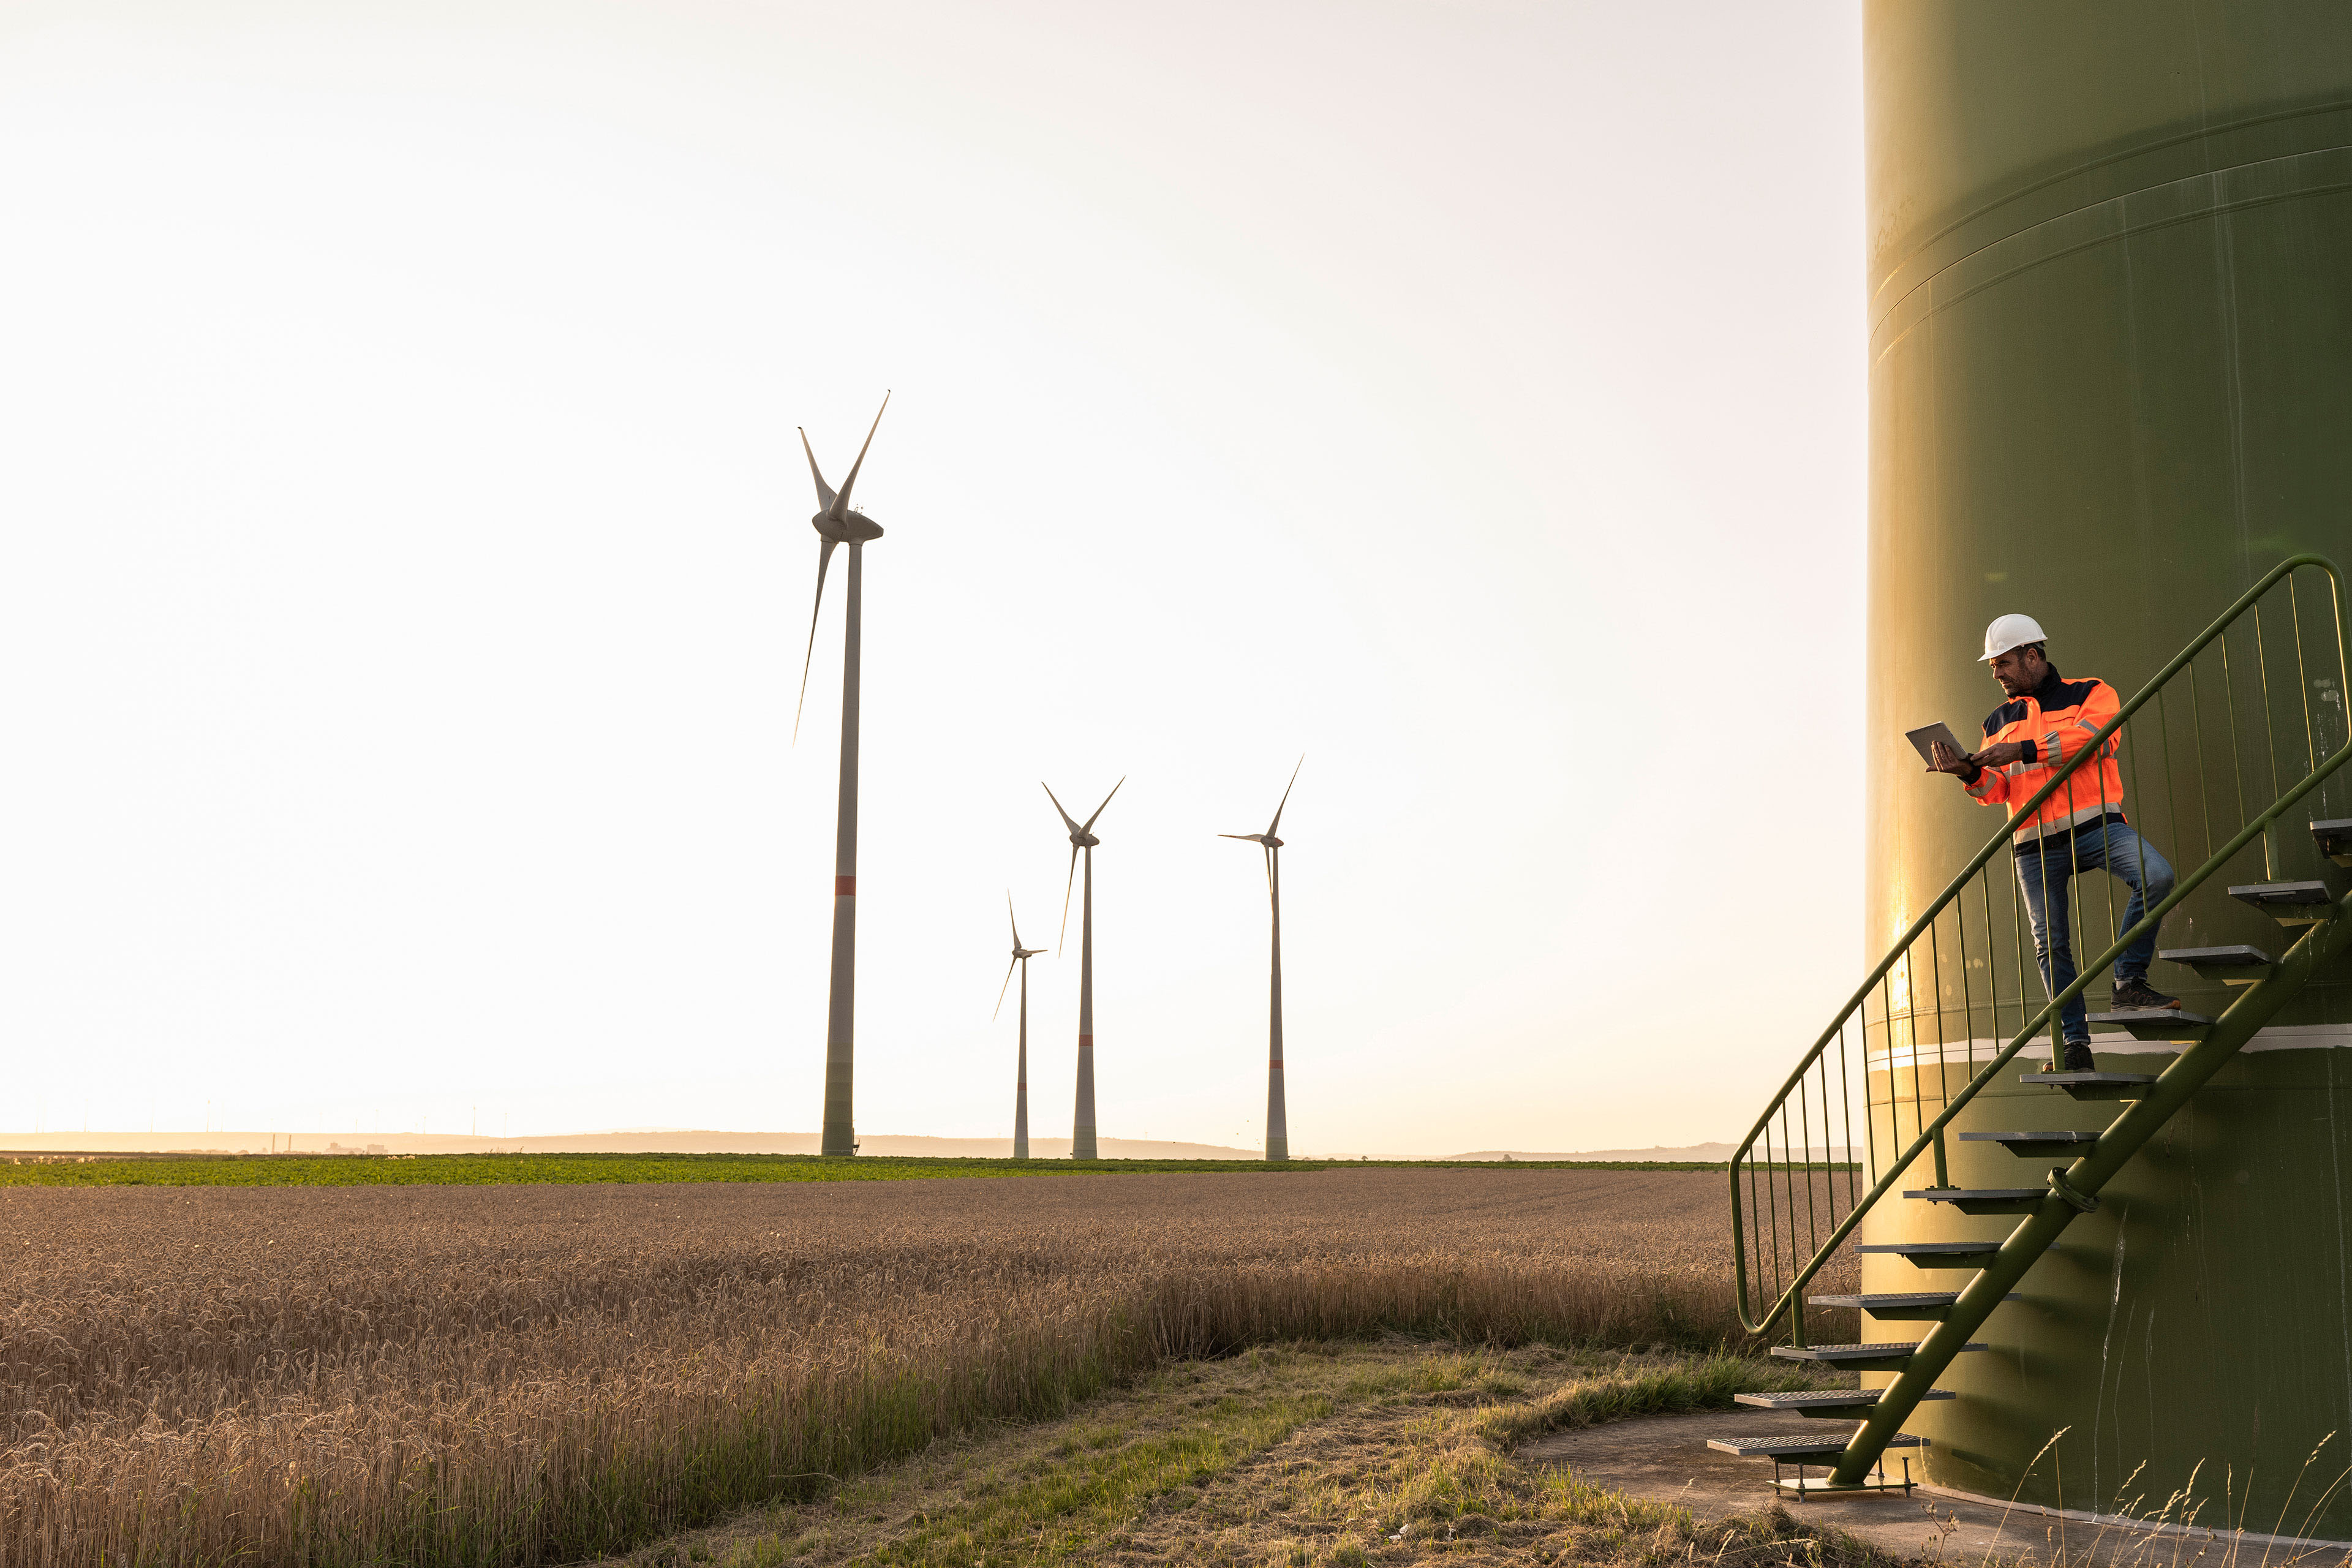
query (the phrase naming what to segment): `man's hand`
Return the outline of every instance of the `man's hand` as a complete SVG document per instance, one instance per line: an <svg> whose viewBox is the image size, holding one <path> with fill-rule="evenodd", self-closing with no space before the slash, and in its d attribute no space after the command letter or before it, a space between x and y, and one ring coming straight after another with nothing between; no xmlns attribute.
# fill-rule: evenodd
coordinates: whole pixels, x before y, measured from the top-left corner
<svg viewBox="0 0 2352 1568"><path fill-rule="evenodd" d="M2025 759L2025 745L2021 742L2006 742L1990 746L1973 754L1969 760L1981 766L1999 767Z"/></svg>
<svg viewBox="0 0 2352 1568"><path fill-rule="evenodd" d="M1975 772L1976 763L1969 757L1939 739L1930 742L1931 759L1928 771L1955 774L1965 777Z"/></svg>

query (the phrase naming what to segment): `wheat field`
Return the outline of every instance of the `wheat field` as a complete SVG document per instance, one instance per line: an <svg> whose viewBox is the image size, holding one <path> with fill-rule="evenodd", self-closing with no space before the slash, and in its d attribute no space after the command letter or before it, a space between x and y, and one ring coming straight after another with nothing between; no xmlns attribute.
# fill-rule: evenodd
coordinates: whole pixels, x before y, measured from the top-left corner
<svg viewBox="0 0 2352 1568"><path fill-rule="evenodd" d="M1173 1357L1215 1356L1251 1343L1404 1331L1472 1342L1714 1344L1734 1340L1720 1174L1488 1169L826 1184L295 1189L20 1188L0 1194L0 1247L16 1286L0 1323L0 1379L14 1422L0 1458L0 1562L26 1568L90 1564L551 1564L611 1552L759 1500L807 1494L976 1422L1039 1418Z"/></svg>

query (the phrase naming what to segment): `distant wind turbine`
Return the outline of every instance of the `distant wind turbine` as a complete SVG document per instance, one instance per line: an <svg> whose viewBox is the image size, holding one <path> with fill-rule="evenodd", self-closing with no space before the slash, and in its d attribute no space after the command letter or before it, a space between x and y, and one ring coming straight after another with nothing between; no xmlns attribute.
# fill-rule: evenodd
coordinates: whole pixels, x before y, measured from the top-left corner
<svg viewBox="0 0 2352 1568"><path fill-rule="evenodd" d="M848 545L836 850L822 1143L823 1154L848 1156L857 1152L853 1117L856 893L863 544L884 535L882 528L849 506L854 487L889 395L886 398L838 495L825 483L803 428L800 430L821 507L810 521L820 536L819 571L794 735L795 743L805 695L827 567L837 544Z"/></svg>
<svg viewBox="0 0 2352 1568"><path fill-rule="evenodd" d="M1279 896L1279 851L1284 842L1277 835L1280 817L1303 762L1303 754L1268 828L1261 834L1218 836L1259 844L1264 853L1272 911L1268 1093L1265 1158L1270 1162L1285 1162L1288 1159L1285 1090Z"/></svg>
<svg viewBox="0 0 2352 1568"><path fill-rule="evenodd" d="M1026 1036L1028 1017L1026 961L1046 950L1025 950L1022 945L1008 890L1008 917L1013 937L1012 959L992 1019L1001 1014L1003 1001L1015 967L1020 970L1022 985L1019 1011L1019 1047L1013 1157L1020 1161L1029 1158L1028 1112L1026 1070Z"/></svg>
<svg viewBox="0 0 2352 1568"><path fill-rule="evenodd" d="M1082 850L1085 858L1085 889L1082 909L1082 952L1078 1032L1077 1083L1073 1131L1073 1160L1097 1159L1095 1092L1092 995L1091 849L1100 844L1090 829L1124 782L1123 777L1083 826L1073 820L1046 785L1046 792L1068 830L1072 851L1070 878L1066 879L1066 900L1061 930L1065 937L1070 890Z"/></svg>

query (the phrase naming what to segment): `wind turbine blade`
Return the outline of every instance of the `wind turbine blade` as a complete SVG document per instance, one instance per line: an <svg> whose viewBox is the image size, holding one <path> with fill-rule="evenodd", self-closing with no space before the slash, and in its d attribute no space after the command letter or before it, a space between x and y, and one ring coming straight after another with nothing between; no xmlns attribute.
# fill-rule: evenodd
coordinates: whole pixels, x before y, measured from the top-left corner
<svg viewBox="0 0 2352 1568"><path fill-rule="evenodd" d="M842 487L837 504L837 511L846 511L849 508L851 496L865 456L878 425L883 411L887 410L889 395L886 390L886 397L867 437Z"/></svg>
<svg viewBox="0 0 2352 1568"><path fill-rule="evenodd" d="M1270 847L1261 846L1264 849L1266 877L1268 881L1270 897L1272 896L1274 886L1274 866L1278 852Z"/></svg>
<svg viewBox="0 0 2352 1568"><path fill-rule="evenodd" d="M1074 885L1079 850L1079 847L1074 844L1072 847L1069 876L1066 882L1066 899L1060 931L1057 934L1056 954L1060 952L1063 941L1066 934L1066 919L1072 889Z"/></svg>
<svg viewBox="0 0 2352 1568"><path fill-rule="evenodd" d="M1053 795L1049 786L1044 785L1041 780L1041 787L1045 788L1060 816L1073 835L1078 835L1084 831L1075 820L1071 818L1066 809L1061 807L1057 798Z"/></svg>
<svg viewBox="0 0 2352 1568"><path fill-rule="evenodd" d="M834 504L835 493L824 479L811 447L803 426L801 430L804 448L819 497L821 510L830 510Z"/></svg>
<svg viewBox="0 0 2352 1568"><path fill-rule="evenodd" d="M1216 836L1244 841L1263 842L1264 835L1238 835L1220 834Z"/></svg>
<svg viewBox="0 0 2352 1568"><path fill-rule="evenodd" d="M1104 800L1104 801L1078 831L1084 833L1090 830L1094 823L1107 807L1111 798L1116 795L1119 787L1123 787L1124 776Z"/></svg>
<svg viewBox="0 0 2352 1568"><path fill-rule="evenodd" d="M812 626L804 659L803 679L796 707L793 740L795 745L805 700L805 692L813 660L814 639L816 632L822 600L822 593L831 555L835 548L835 541L822 539L820 548L820 568L812 616Z"/></svg>
<svg viewBox="0 0 2352 1568"><path fill-rule="evenodd" d="M1017 920L1014 915L1013 904L1008 889L1007 900L1008 910L1008 920L1012 931L1013 948L1017 952L1023 946L1018 933Z"/></svg>
<svg viewBox="0 0 2352 1568"><path fill-rule="evenodd" d="M992 1014L992 1024L1001 1014L1003 1002L1009 988L1009 983L1012 976L1013 968L1018 966L1019 960L1016 956L1009 965L1004 983L1000 989L1000 995L995 1009Z"/></svg>
<svg viewBox="0 0 2352 1568"><path fill-rule="evenodd" d="M1295 784L1298 771L1303 765L1303 755L1295 766L1291 781L1286 784L1285 794L1277 806L1277 810L1266 832L1266 837L1270 837L1276 836L1283 809L1286 807L1288 795Z"/></svg>

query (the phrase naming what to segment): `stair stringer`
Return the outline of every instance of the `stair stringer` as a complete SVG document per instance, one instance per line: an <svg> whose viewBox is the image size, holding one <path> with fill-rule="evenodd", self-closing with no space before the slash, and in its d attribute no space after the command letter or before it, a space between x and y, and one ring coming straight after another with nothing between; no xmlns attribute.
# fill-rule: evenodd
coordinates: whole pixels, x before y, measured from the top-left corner
<svg viewBox="0 0 2352 1568"><path fill-rule="evenodd" d="M2091 1150L2061 1173L2053 1170L2051 1189L1963 1289L1944 1318L1925 1337L1841 1454L1828 1487L1860 1487L1886 1447L1957 1354L2081 1211L2060 1189L2059 1183L2084 1199L2095 1199L2105 1184L2302 988L2317 966L2352 943L2352 895L2347 895L2290 947L2269 977L2250 988L2218 1017L2203 1039L2178 1057L2141 1098L2105 1129Z"/></svg>

